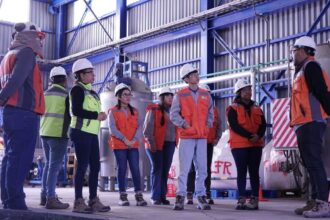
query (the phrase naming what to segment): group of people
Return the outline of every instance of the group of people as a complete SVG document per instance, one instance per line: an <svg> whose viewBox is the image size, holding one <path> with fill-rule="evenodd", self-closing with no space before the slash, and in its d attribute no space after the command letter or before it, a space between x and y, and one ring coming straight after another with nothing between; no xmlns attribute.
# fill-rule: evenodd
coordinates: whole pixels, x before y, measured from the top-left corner
<svg viewBox="0 0 330 220"><path fill-rule="evenodd" d="M1 62L0 71L1 88L0 95L0 105L4 107L3 120L5 151L1 169L1 200L5 209L27 209L23 187L25 177L32 162L37 136L41 136L46 162L43 174L40 204L49 209L66 209L70 205L60 201L55 192L57 177L66 150L69 136L73 143L77 160L77 169L74 179L75 197L73 211L81 213L104 212L110 211L110 206L104 205L97 195L97 190L100 162L98 135L101 121L108 119L109 127L109 145L113 150L117 164L117 178L119 189L119 206L130 206L126 190L127 186L126 177L128 163L133 178L136 206L146 206L147 202L143 198L139 166L139 148L142 138L152 166L151 171L151 204L156 205L169 205L170 201L166 198L168 174L176 145L179 153L179 175L174 210L184 210L184 203L193 204L193 197L197 197L197 207L202 210L209 210L214 202L210 196L212 150L221 137L221 122L217 108L213 104L210 87L199 84L198 69L190 64L183 65L180 71L180 77L188 86L175 93L168 88L163 88L159 94L159 103L148 106L144 121L139 118L140 112L130 104L132 93L131 87L121 82L115 88L114 93L118 101L107 113L101 111L101 104L98 94L91 88L95 77L93 64L85 58L73 62L72 70L77 82L69 92L66 87L67 74L62 67L54 67L50 72L51 87L44 92L39 68L36 59L37 55L42 58L42 45L45 35L37 26L31 23L17 23L12 38L12 42L9 51ZM315 43L310 37L303 37L298 39L291 50L296 71L292 89L291 110L291 123L297 135L300 153L311 180L313 205L306 206L295 212L306 217L323 217L330 216L330 207L327 201L329 192L325 173L321 158L321 145L330 107L327 98L330 82L326 74L314 59ZM238 80L234 87L235 97L232 104L227 107L226 113L230 134L229 143L237 169L237 183L239 195L236 207L239 210L258 210L259 176L259 169L264 143L263 138L266 128L266 121L262 110L252 99L251 84L244 80ZM89 165L88 183L89 189L89 201L85 204L82 191L85 173ZM249 172L252 194L248 200L246 192L246 173Z"/></svg>

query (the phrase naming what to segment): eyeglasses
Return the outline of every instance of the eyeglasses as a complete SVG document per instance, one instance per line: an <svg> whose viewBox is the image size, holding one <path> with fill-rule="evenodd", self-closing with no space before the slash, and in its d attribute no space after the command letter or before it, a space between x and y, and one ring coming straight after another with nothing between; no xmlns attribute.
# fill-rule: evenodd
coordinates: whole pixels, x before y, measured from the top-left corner
<svg viewBox="0 0 330 220"><path fill-rule="evenodd" d="M130 93L123 93L122 96L128 97L132 97L133 95Z"/></svg>
<svg viewBox="0 0 330 220"><path fill-rule="evenodd" d="M95 72L92 70L88 70L90 71L85 71L82 73L86 74L93 73Z"/></svg>

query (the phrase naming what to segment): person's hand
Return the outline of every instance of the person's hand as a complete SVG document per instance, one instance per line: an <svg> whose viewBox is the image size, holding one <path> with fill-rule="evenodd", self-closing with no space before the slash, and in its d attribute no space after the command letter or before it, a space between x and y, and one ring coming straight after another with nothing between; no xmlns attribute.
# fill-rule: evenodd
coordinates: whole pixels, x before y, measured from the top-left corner
<svg viewBox="0 0 330 220"><path fill-rule="evenodd" d="M98 115L97 120L101 121L106 120L107 116L108 115L104 112L100 112Z"/></svg>
<svg viewBox="0 0 330 220"><path fill-rule="evenodd" d="M134 146L135 142L134 140L130 141L126 138L123 139L125 140L123 140L126 146L127 144L128 148L130 148Z"/></svg>
<svg viewBox="0 0 330 220"><path fill-rule="evenodd" d="M250 142L255 143L259 140L259 136L257 134L253 134L251 138L249 140Z"/></svg>
<svg viewBox="0 0 330 220"><path fill-rule="evenodd" d="M129 146L130 145L130 141L128 139L124 138L123 143L124 141L125 145Z"/></svg>

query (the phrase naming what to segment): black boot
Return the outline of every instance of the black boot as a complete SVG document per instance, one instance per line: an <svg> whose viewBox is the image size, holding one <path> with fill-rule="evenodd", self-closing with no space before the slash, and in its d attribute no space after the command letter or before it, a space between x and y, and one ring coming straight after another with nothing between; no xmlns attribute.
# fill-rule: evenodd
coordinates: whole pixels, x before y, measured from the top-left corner
<svg viewBox="0 0 330 220"><path fill-rule="evenodd" d="M174 210L183 210L184 208L184 201L185 197L183 196L178 195L177 194L175 203L173 209Z"/></svg>

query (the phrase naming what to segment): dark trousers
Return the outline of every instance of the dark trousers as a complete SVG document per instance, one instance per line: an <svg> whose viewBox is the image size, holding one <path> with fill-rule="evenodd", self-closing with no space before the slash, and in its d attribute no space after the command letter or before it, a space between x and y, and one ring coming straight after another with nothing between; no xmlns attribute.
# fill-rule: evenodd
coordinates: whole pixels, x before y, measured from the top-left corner
<svg viewBox="0 0 330 220"><path fill-rule="evenodd" d="M15 209L27 209L23 187L24 181L30 169L33 159L36 142L39 131L39 116L34 112L12 107L5 107L3 113L4 143L5 141L5 154L2 161L1 174L1 199L4 205L4 208Z"/></svg>
<svg viewBox="0 0 330 220"><path fill-rule="evenodd" d="M134 191L137 192L141 191L140 173L139 164L139 152L137 148L133 148L129 149L116 149L115 148L114 153L117 163L117 177L119 188L119 192L126 192L127 183L126 179L127 167L127 162L129 163L130 169L132 176L134 187Z"/></svg>
<svg viewBox="0 0 330 220"><path fill-rule="evenodd" d="M207 176L205 180L206 194L209 195L210 195L211 183L211 167L213 152L214 147L213 144L209 143L207 145ZM191 168L188 174L187 188L187 192L189 193L193 193L195 190L195 180L196 174L194 165L192 162Z"/></svg>
<svg viewBox="0 0 330 220"><path fill-rule="evenodd" d="M170 169L172 161L175 148L175 142L165 142L163 148L163 150L158 150L155 152L151 152L148 148L146 152L148 156L151 163L152 168L151 169L151 199L159 201L162 200L166 199L167 187L168 173Z"/></svg>
<svg viewBox="0 0 330 220"><path fill-rule="evenodd" d="M258 197L259 193L260 180L259 179L259 168L261 160L262 154L262 148L260 147L250 147L246 148L242 148L232 149L232 154L234 158L237 170L237 185L239 193L239 196L246 196L246 183L247 171L249 172L250 182L251 187L252 191L252 196Z"/></svg>
<svg viewBox="0 0 330 220"><path fill-rule="evenodd" d="M298 128L296 131L298 146L303 163L306 168L309 175L312 187L316 191L316 195L312 196L320 200L324 201L328 201L328 197L329 195L327 178L323 163L321 156L322 150L322 145L324 133L326 128L326 124L321 122L310 122Z"/></svg>
<svg viewBox="0 0 330 220"><path fill-rule="evenodd" d="M88 133L77 129L71 129L70 134L71 139L74 145L76 157L77 157L77 168L74 181L75 189L75 199L83 198L82 191L83 186L84 182L84 177L89 164L89 178L88 182L89 186L89 199L93 199L97 196L98 176L100 168L99 144L97 135Z"/></svg>

